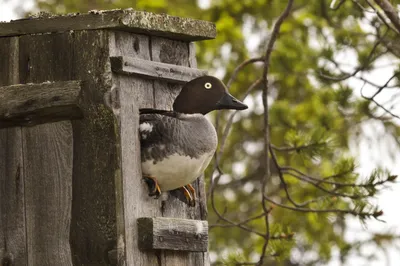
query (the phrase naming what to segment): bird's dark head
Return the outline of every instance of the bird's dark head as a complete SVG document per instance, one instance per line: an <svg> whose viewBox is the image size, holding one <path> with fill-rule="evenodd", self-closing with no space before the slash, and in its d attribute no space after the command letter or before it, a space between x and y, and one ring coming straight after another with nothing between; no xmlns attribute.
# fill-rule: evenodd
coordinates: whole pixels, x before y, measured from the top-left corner
<svg viewBox="0 0 400 266"><path fill-rule="evenodd" d="M180 93L175 100L173 106L173 110L177 112L189 114L200 113L204 115L214 110L225 109L243 110L248 108L247 106L229 94L225 85L219 79L212 76L202 76L194 79L185 84Z"/></svg>

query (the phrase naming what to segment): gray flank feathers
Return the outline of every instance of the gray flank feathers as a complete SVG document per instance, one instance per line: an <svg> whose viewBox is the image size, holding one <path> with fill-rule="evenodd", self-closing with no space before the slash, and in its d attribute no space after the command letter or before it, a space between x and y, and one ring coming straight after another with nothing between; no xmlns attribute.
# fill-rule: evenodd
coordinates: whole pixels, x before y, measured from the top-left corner
<svg viewBox="0 0 400 266"><path fill-rule="evenodd" d="M152 160L154 164L173 154L178 154L184 156L188 156L191 158L197 158L206 153L214 152L217 146L217 135L214 127L203 115L199 114L190 115L172 112L175 115L151 114L140 114L140 121L141 154L141 162Z"/></svg>

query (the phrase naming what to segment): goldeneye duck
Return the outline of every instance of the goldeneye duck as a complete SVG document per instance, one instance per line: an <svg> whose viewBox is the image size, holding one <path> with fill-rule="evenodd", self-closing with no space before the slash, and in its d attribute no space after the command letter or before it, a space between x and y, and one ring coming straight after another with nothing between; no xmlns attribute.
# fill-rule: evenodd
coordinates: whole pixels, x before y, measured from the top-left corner
<svg viewBox="0 0 400 266"><path fill-rule="evenodd" d="M204 115L214 110L229 109L244 110L248 107L228 93L226 86L218 79L212 76L203 76L192 80L185 84L173 104L173 111L150 109L141 109L139 130L141 146L141 160L143 177L150 189L149 196L159 197L162 191L167 191L182 188L190 206L195 206L195 190L190 184L202 174L210 162L217 147L217 135L214 126L208 121Z"/></svg>

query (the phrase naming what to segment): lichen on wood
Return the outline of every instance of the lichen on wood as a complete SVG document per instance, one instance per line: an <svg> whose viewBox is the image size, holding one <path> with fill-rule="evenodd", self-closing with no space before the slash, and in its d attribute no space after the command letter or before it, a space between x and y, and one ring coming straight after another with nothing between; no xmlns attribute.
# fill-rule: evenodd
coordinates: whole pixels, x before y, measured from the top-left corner
<svg viewBox="0 0 400 266"><path fill-rule="evenodd" d="M16 36L30 34L57 32L63 32L73 30L114 29L143 34L163 37L185 41L192 41L210 39L216 38L216 28L214 23L188 18L176 17L164 14L155 14L150 12L138 11L131 9L117 10L101 11L95 10L85 14L74 13L63 15L55 15L47 13L40 13L31 17L13 21L0 23L0 36Z"/></svg>

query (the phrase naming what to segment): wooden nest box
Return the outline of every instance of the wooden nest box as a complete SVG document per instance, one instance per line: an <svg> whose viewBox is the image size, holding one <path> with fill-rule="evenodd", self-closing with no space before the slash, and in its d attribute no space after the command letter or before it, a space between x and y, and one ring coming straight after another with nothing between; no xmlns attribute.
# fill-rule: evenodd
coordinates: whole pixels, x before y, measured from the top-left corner
<svg viewBox="0 0 400 266"><path fill-rule="evenodd" d="M113 10L58 16L47 15L0 24L0 265L30 266L79 265L208 265L208 231L203 177L196 181L198 202L195 209L174 197L156 200L148 196L148 190L141 178L140 145L138 136L139 108L171 109L172 103L183 83L206 73L197 69L193 41L215 38L215 25L208 22L129 10Z"/></svg>

